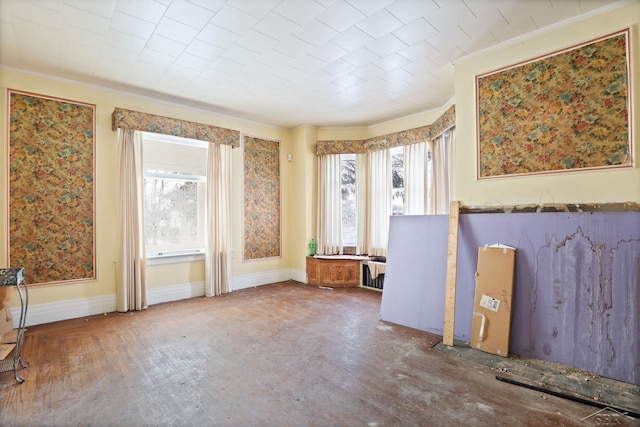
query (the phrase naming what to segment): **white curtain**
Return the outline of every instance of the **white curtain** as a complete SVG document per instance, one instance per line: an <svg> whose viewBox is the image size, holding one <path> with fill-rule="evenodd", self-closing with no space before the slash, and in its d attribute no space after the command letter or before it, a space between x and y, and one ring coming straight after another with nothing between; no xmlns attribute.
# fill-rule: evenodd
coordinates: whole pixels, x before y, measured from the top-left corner
<svg viewBox="0 0 640 427"><path fill-rule="evenodd" d="M411 144L403 147L404 161L404 215L424 215L426 212L426 203L427 199L426 195L427 187L426 162L426 142Z"/></svg>
<svg viewBox="0 0 640 427"><path fill-rule="evenodd" d="M429 142L429 147L432 157L432 192L427 212L429 214L447 214L449 211L449 205L450 197L453 188L451 175L453 160L453 152L455 129L451 128Z"/></svg>
<svg viewBox="0 0 640 427"><path fill-rule="evenodd" d="M392 181L391 158L389 150L382 150L369 153L369 169L367 198L368 204L369 220L366 228L368 237L367 254L375 256L386 256L389 224L389 219L392 213Z"/></svg>
<svg viewBox="0 0 640 427"><path fill-rule="evenodd" d="M339 154L327 154L318 156L318 206L317 247L317 253L326 255L335 254L342 254L342 210L341 187L341 163Z"/></svg>
<svg viewBox="0 0 640 427"><path fill-rule="evenodd" d="M369 240L367 231L370 220L369 211L368 183L369 171L369 153L358 153L356 156L356 182L357 218L357 239L356 254L366 254L368 249L368 244Z"/></svg>
<svg viewBox="0 0 640 427"><path fill-rule="evenodd" d="M231 146L223 144L209 143L207 166L207 178L205 244L205 296L210 297L220 295L231 291L231 250L230 246L231 238L230 205L231 183Z"/></svg>
<svg viewBox="0 0 640 427"><path fill-rule="evenodd" d="M142 152L142 132L127 129L117 129L117 198L118 202L117 211L117 227L116 242L118 252L116 270L116 311L125 312L131 310L141 310L147 308L146 271L146 260L144 234L144 186Z"/></svg>

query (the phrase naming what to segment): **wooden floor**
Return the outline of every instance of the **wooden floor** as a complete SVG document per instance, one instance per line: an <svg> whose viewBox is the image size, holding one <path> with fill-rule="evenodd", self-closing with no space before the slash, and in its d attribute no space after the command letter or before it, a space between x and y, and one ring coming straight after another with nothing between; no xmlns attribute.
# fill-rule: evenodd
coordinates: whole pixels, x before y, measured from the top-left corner
<svg viewBox="0 0 640 427"><path fill-rule="evenodd" d="M26 379L22 385L15 382L11 373L0 373L0 426L70 426L74 425L149 426L414 426L445 425L486 426L596 425L580 421L597 410L592 407L497 381L491 368L432 348L440 337L378 320L381 293L358 288L325 290L292 281L246 290L211 299L199 298L154 306L143 312L116 313L30 327L25 338L25 358L32 365L20 372Z"/></svg>

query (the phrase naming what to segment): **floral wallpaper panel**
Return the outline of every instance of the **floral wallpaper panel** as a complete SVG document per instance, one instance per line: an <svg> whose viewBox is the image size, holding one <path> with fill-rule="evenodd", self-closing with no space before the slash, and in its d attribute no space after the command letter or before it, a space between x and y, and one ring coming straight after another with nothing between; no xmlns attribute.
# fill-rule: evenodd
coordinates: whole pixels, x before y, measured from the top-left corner
<svg viewBox="0 0 640 427"><path fill-rule="evenodd" d="M621 32L515 67L477 77L478 177L483 178L538 173L566 171L595 168L632 166L629 79L629 29Z"/></svg>
<svg viewBox="0 0 640 427"><path fill-rule="evenodd" d="M33 284L89 280L96 278L95 257L95 229L94 200L95 196L94 163L95 105L82 103L9 90L9 154L8 158L9 222L9 259L11 267L24 267L26 283Z"/></svg>
<svg viewBox="0 0 640 427"><path fill-rule="evenodd" d="M279 257L281 253L281 229L280 152L279 141L274 141L245 136L244 141L244 260L251 260L274 257Z"/></svg>

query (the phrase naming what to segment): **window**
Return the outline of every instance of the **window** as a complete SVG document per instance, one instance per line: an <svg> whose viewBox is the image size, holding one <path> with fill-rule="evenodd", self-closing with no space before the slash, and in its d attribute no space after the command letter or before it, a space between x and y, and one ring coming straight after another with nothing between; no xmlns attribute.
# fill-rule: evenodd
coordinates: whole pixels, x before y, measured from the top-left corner
<svg viewBox="0 0 640 427"><path fill-rule="evenodd" d="M206 177L207 146L205 142L148 133L143 135L143 145L145 239L147 258L204 253Z"/></svg>
<svg viewBox="0 0 640 427"><path fill-rule="evenodd" d="M392 172L392 215L403 215L404 211L404 155L402 147L397 147L390 149Z"/></svg>
<svg viewBox="0 0 640 427"><path fill-rule="evenodd" d="M343 154L340 156L341 164L341 189L342 211L342 247L355 247L357 244L357 215L358 213L356 191L356 159L355 154Z"/></svg>

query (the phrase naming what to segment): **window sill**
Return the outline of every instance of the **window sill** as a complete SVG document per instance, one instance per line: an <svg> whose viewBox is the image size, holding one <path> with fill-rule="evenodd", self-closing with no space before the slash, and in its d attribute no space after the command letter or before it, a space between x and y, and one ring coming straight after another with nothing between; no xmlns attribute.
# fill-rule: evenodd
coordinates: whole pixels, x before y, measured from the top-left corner
<svg viewBox="0 0 640 427"><path fill-rule="evenodd" d="M204 253L194 253L192 254L183 254L171 255L153 256L147 257L146 265L148 266L163 265L194 262L200 261L204 260Z"/></svg>

